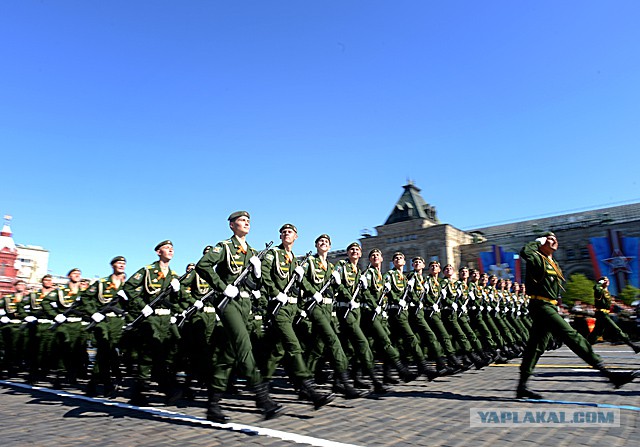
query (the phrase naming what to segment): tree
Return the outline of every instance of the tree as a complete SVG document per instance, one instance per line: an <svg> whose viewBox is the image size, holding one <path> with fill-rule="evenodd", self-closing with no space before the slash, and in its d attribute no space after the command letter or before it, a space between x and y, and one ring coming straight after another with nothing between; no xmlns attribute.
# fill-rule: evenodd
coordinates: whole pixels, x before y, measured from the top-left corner
<svg viewBox="0 0 640 447"><path fill-rule="evenodd" d="M616 298L620 300L629 306L637 298L640 293L640 289L639 289L629 284L624 287L624 288L618 295Z"/></svg>
<svg viewBox="0 0 640 447"><path fill-rule="evenodd" d="M584 303L594 305L594 297L593 292L594 282L588 279L584 274L577 273L570 276L567 281L565 286L566 292L562 295L563 303L571 307L576 300L582 301Z"/></svg>

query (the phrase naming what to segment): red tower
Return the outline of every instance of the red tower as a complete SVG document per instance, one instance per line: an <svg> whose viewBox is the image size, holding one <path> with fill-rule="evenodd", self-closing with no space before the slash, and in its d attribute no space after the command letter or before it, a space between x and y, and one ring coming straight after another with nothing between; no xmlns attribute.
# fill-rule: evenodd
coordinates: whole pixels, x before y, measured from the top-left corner
<svg viewBox="0 0 640 447"><path fill-rule="evenodd" d="M11 216L5 215L4 218L4 225L0 234L0 295L14 292L14 282L15 282L18 270L16 267L16 263L18 252L12 237L12 233L10 227Z"/></svg>

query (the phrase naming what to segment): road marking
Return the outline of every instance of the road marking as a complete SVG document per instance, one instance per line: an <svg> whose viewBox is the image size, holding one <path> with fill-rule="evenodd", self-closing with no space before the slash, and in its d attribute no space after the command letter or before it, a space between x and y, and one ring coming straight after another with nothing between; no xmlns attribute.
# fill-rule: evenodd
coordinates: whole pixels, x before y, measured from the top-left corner
<svg viewBox="0 0 640 447"><path fill-rule="evenodd" d="M174 420L185 421L211 427L253 435L258 435L270 437L298 443L321 447L361 447L354 444L350 444L338 442L276 430L241 424L230 423L226 424L221 424L209 421L203 418L182 413L151 407L141 407L100 398L94 398L86 396L53 389L8 381L0 380L1 385L39 391L65 398L71 398L104 405L114 407L138 411L167 419Z"/></svg>
<svg viewBox="0 0 640 447"><path fill-rule="evenodd" d="M635 411L640 411L640 407L628 405L623 405L605 404L593 402L567 401L560 400L538 399L540 400L532 399L518 399L523 401L537 403L552 403L564 405L574 405L595 407L602 408L608 408L628 410Z"/></svg>

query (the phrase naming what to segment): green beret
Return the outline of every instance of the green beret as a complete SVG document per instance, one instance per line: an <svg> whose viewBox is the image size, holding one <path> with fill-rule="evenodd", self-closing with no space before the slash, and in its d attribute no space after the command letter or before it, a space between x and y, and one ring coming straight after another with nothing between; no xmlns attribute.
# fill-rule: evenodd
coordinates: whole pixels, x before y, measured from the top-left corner
<svg viewBox="0 0 640 447"><path fill-rule="evenodd" d="M281 234L284 230L289 229L293 230L296 234L297 232L298 234L297 229L293 224L286 223L288 224L284 224L280 229L279 231Z"/></svg>
<svg viewBox="0 0 640 447"><path fill-rule="evenodd" d="M47 274L43 276L41 280L42 281L43 281L48 278L48 279L52 279L52 275L48 274Z"/></svg>
<svg viewBox="0 0 640 447"><path fill-rule="evenodd" d="M438 265L439 267L440 263L440 262L436 260L432 260L434 261L429 261L431 262L427 265L430 267L433 265Z"/></svg>
<svg viewBox="0 0 640 447"><path fill-rule="evenodd" d="M122 262L126 262L126 260L124 256L116 256L111 260L110 265L112 265L117 262L124 261Z"/></svg>
<svg viewBox="0 0 640 447"><path fill-rule="evenodd" d="M421 261L424 263L425 263L424 259L422 257L418 256L412 259L412 262Z"/></svg>
<svg viewBox="0 0 640 447"><path fill-rule="evenodd" d="M319 239L324 238L326 238L331 244L331 240L329 235L325 234L321 234L315 239L315 243L317 243Z"/></svg>
<svg viewBox="0 0 640 447"><path fill-rule="evenodd" d="M353 242L347 246L346 250L348 250L353 247L355 246L356 247L360 249L361 249L361 247L358 242Z"/></svg>
<svg viewBox="0 0 640 447"><path fill-rule="evenodd" d="M19 279L15 281L14 284L15 285L22 284L20 283L25 284L27 283L24 281L25 280Z"/></svg>
<svg viewBox="0 0 640 447"><path fill-rule="evenodd" d="M246 217L250 219L250 216L248 212L246 211L237 211L228 216L228 221L232 222L236 220L237 218L242 217Z"/></svg>
<svg viewBox="0 0 640 447"><path fill-rule="evenodd" d="M158 251L161 247L165 245L169 245L173 246L172 242L169 240L165 240L159 243L155 246L154 251Z"/></svg>
<svg viewBox="0 0 640 447"><path fill-rule="evenodd" d="M464 270L469 270L468 267L464 266L459 268L459 272L463 271Z"/></svg>
<svg viewBox="0 0 640 447"><path fill-rule="evenodd" d="M377 248L374 248L369 252L368 257L370 257L375 253L380 253L382 256L382 254L381 250Z"/></svg>
<svg viewBox="0 0 640 447"><path fill-rule="evenodd" d="M203 255L210 251L213 247L214 246L208 245L203 249Z"/></svg>
<svg viewBox="0 0 640 447"><path fill-rule="evenodd" d="M399 251L398 251L394 253L393 254L392 259L394 259L398 256L400 256L404 258L405 257L403 253Z"/></svg>
<svg viewBox="0 0 640 447"><path fill-rule="evenodd" d="M556 237L556 236L553 232L549 231L546 232L541 235L544 237Z"/></svg>
<svg viewBox="0 0 640 447"><path fill-rule="evenodd" d="M72 273L76 271L79 272L80 272L82 271L78 268L73 268L67 273L67 277L68 276Z"/></svg>

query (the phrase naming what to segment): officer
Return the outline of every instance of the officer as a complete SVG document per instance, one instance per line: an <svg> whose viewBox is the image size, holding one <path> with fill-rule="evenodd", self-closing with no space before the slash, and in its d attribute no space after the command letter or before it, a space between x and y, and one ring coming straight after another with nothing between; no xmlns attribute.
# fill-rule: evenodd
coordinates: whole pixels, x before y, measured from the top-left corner
<svg viewBox="0 0 640 447"><path fill-rule="evenodd" d="M629 336L610 318L609 314L611 306L611 295L608 289L610 282L608 277L602 276L593 287L594 293L594 301L596 310L595 315L596 321L594 329L589 335L588 339L590 344L595 344L599 338L607 329L612 332L615 336L633 349L635 353L640 353L640 344L632 342Z"/></svg>
<svg viewBox="0 0 640 447"><path fill-rule="evenodd" d="M207 385L208 393L208 407L206 415L208 420L220 423L228 422L230 418L223 413L220 404L221 396L227 389L229 376L235 365L238 374L247 379L247 383L256 392L256 406L262 410L265 420L280 416L284 408L272 400L255 360L248 329L251 307L251 295L258 292L260 280L262 276L261 263L256 251L245 241L250 229L250 214L245 211L237 211L228 216L229 226L233 234L232 238L220 242L204 255L196 265L196 273L208 283L218 294L217 300L218 312L223 328L222 339L216 344L216 359L210 381ZM251 268L251 279L236 285L232 284L246 268ZM218 308L223 301L229 301L223 309Z"/></svg>
<svg viewBox="0 0 640 447"><path fill-rule="evenodd" d="M583 337L560 316L557 309L558 299L565 279L557 262L553 259L553 255L558 248L558 241L556 235L551 232L545 232L543 236L525 245L519 255L526 263L526 288L530 295L529 309L533 323L520 368L520 379L516 393L516 398L542 399L541 395L528 389L526 385L540 356L545 352L549 339L553 335L559 338L574 352L587 363L601 372L617 389L640 375L640 370L621 372L615 372L605 367L600 357L595 353L587 340Z"/></svg>
<svg viewBox="0 0 640 447"><path fill-rule="evenodd" d="M156 245L154 249L158 257L157 261L141 268L126 281L122 291L127 299L128 312L133 315L143 315L144 319L135 329L134 348L137 352L137 364L135 372L135 379L130 402L132 405L143 406L148 405L148 399L145 393L148 389L152 368L157 374L157 381L161 391L165 394L165 403L172 404L181 397L181 391L177 385L175 358L179 336L172 313L175 313L180 296L180 284L177 273L170 268L170 262L174 255L174 248L171 240L164 240ZM156 304L153 308L149 305L155 297L168 290L167 297Z"/></svg>
<svg viewBox="0 0 640 447"><path fill-rule="evenodd" d="M318 392L312 373L308 368L302 354L302 349L293 327L293 322L298 310L297 301L297 293L292 290L285 290L291 281L300 282L304 276L304 266L299 266L292 250L294 243L298 236L297 229L293 224L285 224L279 229L281 244L269 250L262 265L263 285L266 295L271 298L270 307L270 322L267 351L269 355L264 370L265 377L272 377L278 362L284 354L288 357L289 373L294 385L300 389L302 397L308 397L317 409L331 402L336 397L332 394Z"/></svg>
<svg viewBox="0 0 640 447"><path fill-rule="evenodd" d="M103 384L103 396L114 398L121 380L119 347L122 336L122 330L124 321L123 316L124 312L118 302L122 296L118 294L125 284L126 276L126 259L122 256L116 256L111 261L112 274L94 282L81 296L83 307L91 316L93 331L96 342L96 355L91 377L87 385L86 393L90 396L96 396L98 383Z"/></svg>

